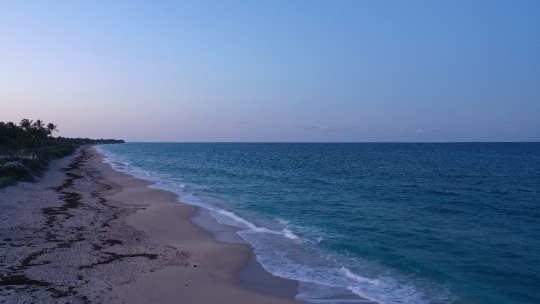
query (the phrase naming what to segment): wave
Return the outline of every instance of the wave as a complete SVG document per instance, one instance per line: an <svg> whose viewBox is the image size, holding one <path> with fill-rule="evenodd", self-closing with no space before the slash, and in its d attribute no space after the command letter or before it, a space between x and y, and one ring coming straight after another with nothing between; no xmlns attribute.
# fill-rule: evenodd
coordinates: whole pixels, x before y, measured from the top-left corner
<svg viewBox="0 0 540 304"><path fill-rule="evenodd" d="M325 238L334 237L326 234L316 227L302 227L283 219L274 219L276 227L270 228L253 222L235 212L218 207L199 195L191 191L192 185L177 180L163 172L157 172L136 167L131 160L106 150L101 145L95 148L105 156L104 162L109 163L113 169L154 183L150 187L177 193L179 201L204 208L220 223L241 228L238 234L253 246L257 259L267 271L275 275L300 282L297 298L308 303L338 303L342 302L353 303L366 303L366 300L378 303L453 303L457 298L447 288L425 279L391 269L373 261L368 261L355 256L344 256L339 253L318 249L316 245L322 242Z"/></svg>

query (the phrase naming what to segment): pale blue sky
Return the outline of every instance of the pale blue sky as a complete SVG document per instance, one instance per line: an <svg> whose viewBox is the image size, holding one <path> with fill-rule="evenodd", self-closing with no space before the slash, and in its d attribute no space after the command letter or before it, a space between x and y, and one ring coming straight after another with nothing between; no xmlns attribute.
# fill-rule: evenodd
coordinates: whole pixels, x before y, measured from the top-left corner
<svg viewBox="0 0 540 304"><path fill-rule="evenodd" d="M504 141L540 141L540 1L292 1L0 1L0 121L19 121L23 118L38 119L58 124L61 136L119 138L129 141Z"/></svg>

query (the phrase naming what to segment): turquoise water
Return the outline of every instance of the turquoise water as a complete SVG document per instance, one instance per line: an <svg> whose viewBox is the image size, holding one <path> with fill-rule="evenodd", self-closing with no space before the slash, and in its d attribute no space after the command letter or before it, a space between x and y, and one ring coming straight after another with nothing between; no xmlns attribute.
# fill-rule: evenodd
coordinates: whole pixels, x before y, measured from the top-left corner
<svg viewBox="0 0 540 304"><path fill-rule="evenodd" d="M116 169L157 183L151 186L176 192L182 201L209 209L211 214L221 222L244 228L239 234L253 245L258 259L266 269L276 275L301 281L297 298L312 303L363 303L363 298L380 303L540 303L540 143L374 144L292 144L176 143L128 143L98 146Z"/></svg>

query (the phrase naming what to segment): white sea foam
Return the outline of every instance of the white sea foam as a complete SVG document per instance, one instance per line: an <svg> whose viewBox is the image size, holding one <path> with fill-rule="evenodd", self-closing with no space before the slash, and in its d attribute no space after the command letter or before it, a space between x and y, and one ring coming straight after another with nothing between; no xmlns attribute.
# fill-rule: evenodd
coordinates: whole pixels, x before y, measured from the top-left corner
<svg viewBox="0 0 540 304"><path fill-rule="evenodd" d="M289 224L291 222L280 218L278 218L276 219L279 224L283 226L285 226Z"/></svg>
<svg viewBox="0 0 540 304"><path fill-rule="evenodd" d="M283 229L283 234L287 239L294 240L299 240L299 237L297 236L289 230L287 229Z"/></svg>
<svg viewBox="0 0 540 304"><path fill-rule="evenodd" d="M280 234L270 229L269 229L261 227L258 227L252 223L233 213L222 209L216 208L214 208L214 211L225 216L229 217L242 224L248 229L252 231L261 233Z"/></svg>
<svg viewBox="0 0 540 304"><path fill-rule="evenodd" d="M381 283L380 282L378 279L371 279L357 275L353 273L348 269L342 266L341 270L342 270L347 277L351 278L356 281L362 283L366 283L377 286Z"/></svg>

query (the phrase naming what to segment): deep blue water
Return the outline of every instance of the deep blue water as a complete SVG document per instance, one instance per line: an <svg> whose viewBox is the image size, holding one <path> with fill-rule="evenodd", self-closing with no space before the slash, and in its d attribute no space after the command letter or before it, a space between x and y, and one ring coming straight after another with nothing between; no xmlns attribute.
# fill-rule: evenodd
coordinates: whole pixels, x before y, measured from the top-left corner
<svg viewBox="0 0 540 304"><path fill-rule="evenodd" d="M277 275L301 281L298 298L311 302L348 303L361 302L360 297L381 303L540 303L540 143L486 143L394 144L388 143L324 144L146 143L128 143L99 146L117 169L157 183L153 186L178 193L182 201L208 208L219 221L243 228L241 235L254 246L258 259L266 269Z"/></svg>

